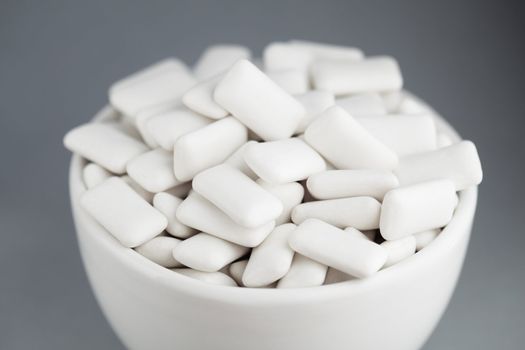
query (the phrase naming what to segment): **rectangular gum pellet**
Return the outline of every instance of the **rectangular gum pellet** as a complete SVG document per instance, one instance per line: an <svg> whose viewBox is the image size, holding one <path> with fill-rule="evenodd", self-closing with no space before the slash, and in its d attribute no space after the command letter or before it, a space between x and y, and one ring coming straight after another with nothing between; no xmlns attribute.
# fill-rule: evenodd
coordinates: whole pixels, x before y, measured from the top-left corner
<svg viewBox="0 0 525 350"><path fill-rule="evenodd" d="M398 239L427 230L440 228L448 224L452 217L458 200L453 182L449 180L434 180L411 185L399 187L388 192L383 199L380 221L380 231L382 236L388 240L394 240Z"/></svg>
<svg viewBox="0 0 525 350"><path fill-rule="evenodd" d="M322 285L325 280L328 268L327 266L318 262L296 252L289 270L285 276L279 280L277 287L281 289L286 288L298 288L318 286Z"/></svg>
<svg viewBox="0 0 525 350"><path fill-rule="evenodd" d="M401 157L407 155L430 151L436 149L436 129L433 116L426 114L395 114L393 115L373 115L356 117L356 120L371 134L394 151Z"/></svg>
<svg viewBox="0 0 525 350"><path fill-rule="evenodd" d="M364 239L356 237L336 227L317 219L308 219L300 225L291 235L289 241L290 246L297 252L319 262L356 277L367 277L378 271L384 264L387 258L387 254L384 248L374 243Z"/></svg>
<svg viewBox="0 0 525 350"><path fill-rule="evenodd" d="M173 257L172 251L181 241L176 238L168 236L157 236L150 240L135 248L136 251L148 259L164 267L169 268L180 267L183 265Z"/></svg>
<svg viewBox="0 0 525 350"><path fill-rule="evenodd" d="M123 174L126 169L126 164L135 157L149 150L147 146L121 131L103 123L88 123L75 128L68 132L64 138L64 145L70 150L116 174Z"/></svg>
<svg viewBox="0 0 525 350"><path fill-rule="evenodd" d="M306 142L335 166L340 169L369 169L392 170L397 166L398 160L398 155L388 147L373 136L354 118L339 106L333 106L326 110L309 125L304 134Z"/></svg>
<svg viewBox="0 0 525 350"><path fill-rule="evenodd" d="M179 205L176 215L179 221L188 226L240 245L248 247L253 247L259 245L272 230L276 226L273 221L256 228L247 228L237 224L219 209L210 202L195 192L191 192L189 196Z"/></svg>
<svg viewBox="0 0 525 350"><path fill-rule="evenodd" d="M261 287L272 283L278 280L287 273L291 265L294 253L288 244L288 240L290 233L297 227L293 224L289 223L275 227L274 229L259 246L255 247L252 251L247 265L242 278L243 284L249 287Z"/></svg>
<svg viewBox="0 0 525 350"><path fill-rule="evenodd" d="M305 112L304 108L300 103L251 63L245 59L236 63L226 74L216 87L214 94L215 101L263 139L267 140L276 140L288 138L294 133Z"/></svg>
<svg viewBox="0 0 525 350"><path fill-rule="evenodd" d="M187 239L177 245L173 251L173 255L177 261L188 267L201 271L212 272L218 271L231 262L243 256L249 252L249 248L242 246L205 233L199 233Z"/></svg>
<svg viewBox="0 0 525 350"><path fill-rule="evenodd" d="M247 130L241 123L232 117L226 117L182 136L177 140L174 146L174 172L176 177L181 181L189 181L200 172L206 169L224 162L230 156L241 146L246 143L248 139Z"/></svg>
<svg viewBox="0 0 525 350"><path fill-rule="evenodd" d="M311 175L326 170L326 165L324 159L313 149L303 141L298 138L292 138L290 139L260 143L254 143L247 145L244 155L244 160L256 174L266 182L275 184L286 183L303 180Z"/></svg>
<svg viewBox="0 0 525 350"><path fill-rule="evenodd" d="M298 225L310 218L316 218L341 228L348 227L353 227L362 230L369 230L379 228L379 221L381 209L381 204L375 199L371 197L362 196L360 197L355 197L315 201L300 204L295 207L292 212L292 221Z"/></svg>
<svg viewBox="0 0 525 350"><path fill-rule="evenodd" d="M401 158L398 167L394 171L398 178L401 185L407 185L437 179L451 179L453 182L457 191L463 190L471 186L478 185L482 180L483 175L479 156L475 145L470 141L461 141L461 142L442 148L418 154L411 155Z"/></svg>
<svg viewBox="0 0 525 350"><path fill-rule="evenodd" d="M361 60L364 56L363 52L357 48L319 43L301 40L292 40L288 42L275 42L268 45L265 49L263 55L265 67L271 70L298 69L307 72L311 64L317 60L339 60L352 61Z"/></svg>
<svg viewBox="0 0 525 350"><path fill-rule="evenodd" d="M134 120L134 124L144 142L151 148L156 148L160 146L155 140L151 134L147 126L149 120L155 116L180 107L180 101L175 101L142 109L138 112L137 112L133 118Z"/></svg>
<svg viewBox="0 0 525 350"><path fill-rule="evenodd" d="M397 90L401 89L403 82L399 67L395 59L387 56L378 56L365 59L361 61L340 61L328 60L315 62L312 67L312 74L314 86L318 89L332 92L337 95L341 95L371 92L383 92Z"/></svg>
<svg viewBox="0 0 525 350"><path fill-rule="evenodd" d="M278 199L240 171L226 164L223 164L207 169L195 176L192 183L194 190L202 196L211 202L224 212L238 224L247 227L257 227L274 220L280 215L283 209L283 205Z"/></svg>
<svg viewBox="0 0 525 350"><path fill-rule="evenodd" d="M154 141L154 142L167 151L173 151L174 144L183 135L201 128L211 123L211 120L188 109L182 107L180 108L172 109L163 111L153 116L146 121L145 127L148 133Z"/></svg>
<svg viewBox="0 0 525 350"><path fill-rule="evenodd" d="M167 227L167 220L165 216L154 208L140 196L120 178L116 177L111 177L92 189L85 192L81 198L81 205L88 213L126 247L135 247L140 245L160 234Z"/></svg>
<svg viewBox="0 0 525 350"><path fill-rule="evenodd" d="M416 239L412 236L408 236L397 240L385 241L379 244L386 249L388 257L383 268L391 266L413 255L416 251Z"/></svg>
<svg viewBox="0 0 525 350"><path fill-rule="evenodd" d="M173 158L171 153L160 148L149 151L138 156L131 160L127 165L127 169L128 175L146 190L155 193L164 191L182 183L176 179L173 173Z"/></svg>
<svg viewBox="0 0 525 350"><path fill-rule="evenodd" d="M90 163L84 166L82 175L84 183L87 189L90 189L101 183L108 178L112 176L110 172L95 163Z"/></svg>
<svg viewBox="0 0 525 350"><path fill-rule="evenodd" d="M360 170L329 170L315 174L309 177L307 181L307 186L309 191L315 198L323 200L349 197L370 196L382 201L385 194L392 189L399 186L399 182L397 178L391 171L381 170L372 170L362 169Z"/></svg>
<svg viewBox="0 0 525 350"><path fill-rule="evenodd" d="M124 114L131 117L135 115L142 109L179 100L184 92L196 83L191 73L183 62L177 59L171 58L162 61L119 81L112 85L109 91L109 98L112 105Z"/></svg>

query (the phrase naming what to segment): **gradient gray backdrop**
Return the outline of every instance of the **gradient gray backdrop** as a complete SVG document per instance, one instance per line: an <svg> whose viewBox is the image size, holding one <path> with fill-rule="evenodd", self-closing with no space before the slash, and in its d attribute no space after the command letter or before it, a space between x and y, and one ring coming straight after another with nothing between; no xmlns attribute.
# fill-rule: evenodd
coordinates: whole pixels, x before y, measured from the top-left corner
<svg viewBox="0 0 525 350"><path fill-rule="evenodd" d="M464 270L449 308L424 349L524 349L525 343L524 172L525 28L524 9L519 1L275 1L140 2L130 1L0 1L0 349L118 349L122 347L100 312L89 286L80 261L70 212L67 188L68 153L62 147L62 137L67 130L88 120L106 101L106 89L116 79L169 55L193 62L207 45L225 42L244 44L259 54L266 43L275 40L301 38L362 47L368 54L387 53L399 58L408 88L426 99L454 124L464 137L476 142L484 166L485 178L481 187L476 223Z"/></svg>

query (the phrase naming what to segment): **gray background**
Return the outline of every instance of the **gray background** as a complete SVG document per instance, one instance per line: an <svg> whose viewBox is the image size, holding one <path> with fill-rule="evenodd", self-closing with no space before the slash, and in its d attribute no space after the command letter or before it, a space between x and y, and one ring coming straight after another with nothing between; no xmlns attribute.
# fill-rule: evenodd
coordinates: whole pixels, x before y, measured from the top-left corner
<svg viewBox="0 0 525 350"><path fill-rule="evenodd" d="M485 173L473 236L463 273L449 308L424 349L522 349L525 345L525 271L523 219L524 136L525 24L521 1L344 1L172 2L96 1L76 2L0 0L0 349L117 349L122 347L101 314L88 285L78 253L68 201L67 174L69 156L60 141L67 130L88 120L106 101L106 91L112 81L171 54L192 63L207 45L219 42L246 44L258 54L269 41L299 38L359 46L369 54L390 53L400 60L407 86L432 104L455 125L464 136L478 145Z"/></svg>

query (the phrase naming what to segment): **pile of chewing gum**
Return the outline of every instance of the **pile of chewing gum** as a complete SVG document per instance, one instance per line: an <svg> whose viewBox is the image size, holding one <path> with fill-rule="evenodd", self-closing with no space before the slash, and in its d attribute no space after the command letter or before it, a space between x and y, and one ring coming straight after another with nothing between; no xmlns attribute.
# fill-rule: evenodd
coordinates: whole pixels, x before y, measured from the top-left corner
<svg viewBox="0 0 525 350"><path fill-rule="evenodd" d="M296 288L317 286L368 277L408 258L431 243L451 220L458 202L458 192L479 184L482 179L482 169L475 145L469 141L457 142L436 127L434 111L402 90L403 81L398 62L389 56L367 57L357 48L294 40L271 43L264 50L263 59L251 61L251 53L247 48L235 45L216 45L205 50L192 69L177 58L168 58L114 83L109 90L109 102L115 112L113 118L84 124L68 132L64 139L65 147L86 160L82 175L86 189L80 198L81 207L123 246L172 271L212 284L256 288Z"/></svg>

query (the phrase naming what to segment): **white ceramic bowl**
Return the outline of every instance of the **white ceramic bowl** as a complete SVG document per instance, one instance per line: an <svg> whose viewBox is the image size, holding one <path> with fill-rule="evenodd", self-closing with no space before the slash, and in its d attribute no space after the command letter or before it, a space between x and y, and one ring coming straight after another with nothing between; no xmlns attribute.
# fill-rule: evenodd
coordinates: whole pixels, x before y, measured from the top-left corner
<svg viewBox="0 0 525 350"><path fill-rule="evenodd" d="M462 191L453 220L431 245L413 256L366 279L349 281L326 286L298 289L252 289L209 285L160 267L132 250L122 246L79 207L79 197L85 189L81 179L82 158L73 155L70 171L70 187L72 207L81 254L91 284L102 310L122 342L130 349L236 350L241 349L259 350L296 349L306 350L367 349L411 350L420 348L434 329L445 309L457 282L467 248L477 200L477 188ZM439 129L445 132L455 141L460 136L439 116L436 121ZM106 107L95 117L99 119L108 117L114 112Z"/></svg>

